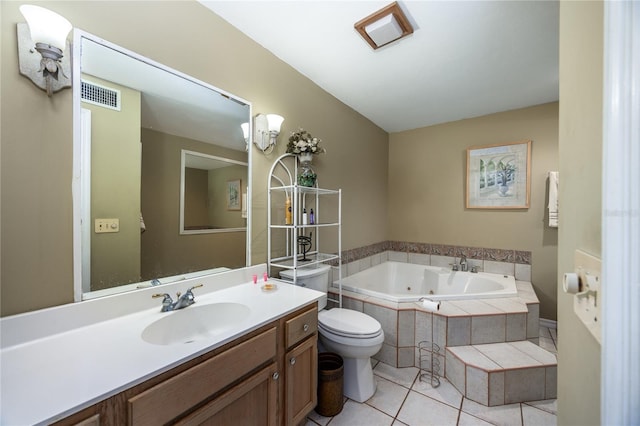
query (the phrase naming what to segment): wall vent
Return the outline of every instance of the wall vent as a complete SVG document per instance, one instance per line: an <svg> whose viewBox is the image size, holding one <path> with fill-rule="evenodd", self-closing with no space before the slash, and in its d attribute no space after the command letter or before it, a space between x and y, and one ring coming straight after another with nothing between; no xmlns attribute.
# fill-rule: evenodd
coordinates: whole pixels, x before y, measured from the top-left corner
<svg viewBox="0 0 640 426"><path fill-rule="evenodd" d="M81 83L81 97L82 101L110 109L120 111L121 109L121 93L119 90L96 84L95 83L82 80Z"/></svg>

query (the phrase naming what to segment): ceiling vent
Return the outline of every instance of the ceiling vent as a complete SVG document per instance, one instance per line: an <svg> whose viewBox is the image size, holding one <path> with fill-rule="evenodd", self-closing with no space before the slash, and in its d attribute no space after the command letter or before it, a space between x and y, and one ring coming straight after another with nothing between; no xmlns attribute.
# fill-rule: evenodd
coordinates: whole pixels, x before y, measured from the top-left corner
<svg viewBox="0 0 640 426"><path fill-rule="evenodd" d="M121 111L121 93L119 90L96 84L95 83L82 80L81 83L81 97L82 101L106 108L118 111Z"/></svg>
<svg viewBox="0 0 640 426"><path fill-rule="evenodd" d="M408 19L396 1L361 20L353 26L374 50L400 39L413 33L413 28Z"/></svg>

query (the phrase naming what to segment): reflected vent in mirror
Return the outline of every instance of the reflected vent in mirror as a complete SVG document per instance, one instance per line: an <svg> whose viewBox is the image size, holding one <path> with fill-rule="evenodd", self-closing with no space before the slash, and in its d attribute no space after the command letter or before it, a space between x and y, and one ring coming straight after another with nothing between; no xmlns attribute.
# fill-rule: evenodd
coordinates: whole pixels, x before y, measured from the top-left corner
<svg viewBox="0 0 640 426"><path fill-rule="evenodd" d="M100 85L83 80L81 83L81 95L82 101L114 110L120 111L121 107L121 95L119 90Z"/></svg>

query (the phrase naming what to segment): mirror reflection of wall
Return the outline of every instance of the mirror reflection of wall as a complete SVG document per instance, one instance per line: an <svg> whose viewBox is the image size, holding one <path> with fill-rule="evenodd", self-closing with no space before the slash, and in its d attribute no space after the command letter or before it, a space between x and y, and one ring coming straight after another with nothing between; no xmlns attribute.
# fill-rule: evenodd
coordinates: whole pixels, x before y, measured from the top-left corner
<svg viewBox="0 0 640 426"><path fill-rule="evenodd" d="M157 64L103 41L90 40L90 35L84 34L81 39L82 101L83 151L90 154L80 174L83 183L89 190L82 200L82 290L84 299L106 294L107 289L128 290L140 282L156 279L167 282L198 271L242 267L248 263L247 209L242 196L248 189L250 156L247 151L240 124L250 121L250 104ZM205 170L206 179L199 190L190 191L190 205L202 205L207 209L189 214L186 228L182 224L183 151L196 152L203 156L217 159L224 167L210 167ZM203 169L194 165L187 174L192 182ZM229 207L229 181L238 193Z"/></svg>
<svg viewBox="0 0 640 426"><path fill-rule="evenodd" d="M189 151L183 151L183 177L182 190L183 204L181 233L200 232L207 232L211 230L242 228L246 227L246 220L242 215L246 198L242 195L246 194L247 170L247 164L227 159Z"/></svg>
<svg viewBox="0 0 640 426"><path fill-rule="evenodd" d="M139 218L141 209L140 200L141 154L140 138L141 128L140 110L141 92L85 74L83 81L84 87L98 90L107 89L117 92L118 103L114 107L92 101L88 102L86 96L82 103L82 107L90 112L90 122L84 124L90 129L91 139L91 162L90 167L91 195L91 223L95 225L91 237L91 290L99 290L123 283L140 282L140 239ZM105 233L99 233L98 228L105 219L118 219L119 232L107 232L114 230L108 225Z"/></svg>

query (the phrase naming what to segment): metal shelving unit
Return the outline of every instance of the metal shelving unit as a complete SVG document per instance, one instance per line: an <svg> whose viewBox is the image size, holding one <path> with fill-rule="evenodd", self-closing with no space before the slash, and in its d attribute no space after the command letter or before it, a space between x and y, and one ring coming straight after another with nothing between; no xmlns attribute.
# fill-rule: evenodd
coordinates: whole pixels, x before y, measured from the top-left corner
<svg viewBox="0 0 640 426"><path fill-rule="evenodd" d="M335 302L342 306L341 219L341 189L335 190L320 188L316 186L310 187L297 185L298 159L295 154L285 154L276 159L269 172L267 205L268 219L267 249L268 253L268 272L271 277L275 268L293 270L293 281L297 284L297 269L325 263L338 267L338 280L339 298ZM331 250L320 251L321 245L322 233L337 232L331 245ZM315 224L302 224L302 211L307 208L314 209ZM285 201L288 197L290 201L292 210L291 224L285 224ZM327 215L321 205L328 201L333 205ZM301 246L300 241L311 244L306 251L305 246Z"/></svg>

